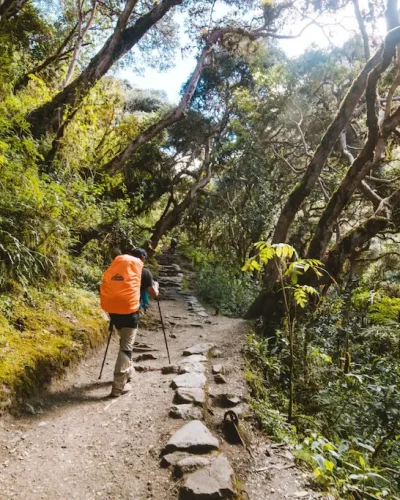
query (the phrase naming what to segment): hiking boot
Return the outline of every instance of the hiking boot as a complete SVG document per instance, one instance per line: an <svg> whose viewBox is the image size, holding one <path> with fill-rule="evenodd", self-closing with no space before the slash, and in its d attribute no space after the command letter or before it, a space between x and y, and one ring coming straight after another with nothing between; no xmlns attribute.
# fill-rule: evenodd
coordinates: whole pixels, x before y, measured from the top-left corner
<svg viewBox="0 0 400 500"><path fill-rule="evenodd" d="M126 383L124 388L122 391L112 390L109 396L111 398L117 398L131 391L132 389L132 388L131 384L127 383Z"/></svg>
<svg viewBox="0 0 400 500"><path fill-rule="evenodd" d="M130 383L126 383L124 389L122 390L122 394L125 394L131 391L132 391L132 387Z"/></svg>

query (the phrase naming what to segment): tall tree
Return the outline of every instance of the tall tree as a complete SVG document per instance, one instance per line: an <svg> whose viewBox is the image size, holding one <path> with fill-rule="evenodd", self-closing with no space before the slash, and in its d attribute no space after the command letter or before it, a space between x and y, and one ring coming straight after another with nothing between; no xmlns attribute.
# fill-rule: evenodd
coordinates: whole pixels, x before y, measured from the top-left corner
<svg viewBox="0 0 400 500"><path fill-rule="evenodd" d="M70 110L73 114L79 104L91 89L107 72L117 61L134 47L152 27L156 25L174 6L182 4L183 0L163 0L159 3L155 3L153 8L142 15L130 26L129 22L138 0L127 0L119 17L113 33L101 49L93 58L81 74L50 101L30 113L28 119L34 137L39 137L50 131L56 131L64 120L65 111Z"/></svg>

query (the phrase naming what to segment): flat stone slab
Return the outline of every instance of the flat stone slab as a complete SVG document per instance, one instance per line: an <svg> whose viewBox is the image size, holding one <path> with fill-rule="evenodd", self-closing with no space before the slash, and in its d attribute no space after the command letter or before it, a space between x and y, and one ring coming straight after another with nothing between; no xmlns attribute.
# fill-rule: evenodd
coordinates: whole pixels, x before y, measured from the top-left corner
<svg viewBox="0 0 400 500"><path fill-rule="evenodd" d="M204 406L206 399L206 395L203 389L184 388L180 388L175 391L174 402L178 404L191 403L196 404L194 405Z"/></svg>
<svg viewBox="0 0 400 500"><path fill-rule="evenodd" d="M191 356L187 356L183 359L178 362L178 365L183 364L195 362L196 363L200 362L204 362L208 361L206 356L202 355L189 355Z"/></svg>
<svg viewBox="0 0 400 500"><path fill-rule="evenodd" d="M214 437L205 425L200 420L194 420L181 428L172 436L164 448L163 453L166 454L176 451L184 451L202 454L219 448L219 443L218 439Z"/></svg>
<svg viewBox="0 0 400 500"><path fill-rule="evenodd" d="M208 343L201 343L193 346L184 350L183 353L184 356L196 355L204 355L206 354L214 348L214 344Z"/></svg>
<svg viewBox="0 0 400 500"><path fill-rule="evenodd" d="M234 498L236 493L233 482L234 472L228 460L222 452L215 461L208 467L200 469L190 474L181 488L181 498L184 500L190 500L199 499L203 500L210 499L210 500L223 498L228 499Z"/></svg>
<svg viewBox="0 0 400 500"><path fill-rule="evenodd" d="M189 363L182 363L178 365L179 371L178 373L203 373L205 372L205 368L202 363L191 362Z"/></svg>
<svg viewBox="0 0 400 500"><path fill-rule="evenodd" d="M219 395L215 397L215 403L219 406L226 408L233 407L237 405L242 402L240 397L237 396L232 394L225 393L223 394L219 394Z"/></svg>
<svg viewBox="0 0 400 500"><path fill-rule="evenodd" d="M179 478L186 474L191 473L197 470L211 465L213 458L207 458L203 456L198 456L192 455L187 457L183 458L176 463L174 467L174 475Z"/></svg>
<svg viewBox="0 0 400 500"><path fill-rule="evenodd" d="M206 377L201 373L186 373L179 375L172 380L171 385L172 389L183 388L200 388L200 389L204 388L206 381Z"/></svg>
<svg viewBox="0 0 400 500"><path fill-rule="evenodd" d="M169 416L176 419L189 420L197 420L201 419L203 415L202 410L198 407L191 404L184 404L180 405L174 405L170 411Z"/></svg>

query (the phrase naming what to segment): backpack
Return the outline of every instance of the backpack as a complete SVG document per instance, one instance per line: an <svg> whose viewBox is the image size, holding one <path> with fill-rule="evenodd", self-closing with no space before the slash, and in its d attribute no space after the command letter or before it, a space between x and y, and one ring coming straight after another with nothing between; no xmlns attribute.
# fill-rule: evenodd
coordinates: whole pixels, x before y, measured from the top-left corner
<svg viewBox="0 0 400 500"><path fill-rule="evenodd" d="M141 275L143 267L143 263L141 259L128 255L121 255L116 257L104 274L100 288L100 302L102 309L108 313L119 314L130 314L138 311L140 303L140 293Z"/></svg>

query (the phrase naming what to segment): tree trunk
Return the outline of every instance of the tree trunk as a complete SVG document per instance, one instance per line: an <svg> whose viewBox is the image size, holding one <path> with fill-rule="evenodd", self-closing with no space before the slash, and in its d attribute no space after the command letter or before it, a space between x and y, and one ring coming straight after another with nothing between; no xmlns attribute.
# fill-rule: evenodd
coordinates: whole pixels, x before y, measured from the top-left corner
<svg viewBox="0 0 400 500"><path fill-rule="evenodd" d="M184 0L163 0L155 5L153 9L139 18L132 26L125 28L137 0L128 0L122 13L119 18L114 32L78 78L77 78L51 100L32 112L28 117L28 121L31 125L32 134L36 139L48 132L55 132L63 122L65 111L70 108L72 110L76 108L89 91L112 66L116 62L136 45L149 30L175 6L181 4Z"/></svg>
<svg viewBox="0 0 400 500"><path fill-rule="evenodd" d="M352 116L356 106L365 90L369 74L380 62L385 63L392 54L392 47L396 45L400 30L396 28L387 34L384 44L366 64L346 94L334 119L326 131L301 180L290 194L279 216L272 239L272 244L283 243L287 241L288 233L291 225L304 200L308 197L319 177L323 167L340 134L345 128ZM262 315L265 310L265 300L271 295L269 291L278 278L275 266L267 265L264 274L264 289L250 307L246 314L246 319L253 319Z"/></svg>
<svg viewBox="0 0 400 500"><path fill-rule="evenodd" d="M154 252L162 236L166 234L174 228L180 223L183 214L193 201L199 191L206 186L211 179L212 175L210 162L209 158L205 161L207 169L206 175L199 180L193 185L191 187L181 202L175 205L173 209L161 217L156 224L152 235L150 239L151 249L149 246L149 251L150 255Z"/></svg>
<svg viewBox="0 0 400 500"><path fill-rule="evenodd" d="M157 122L149 127L132 141L128 145L124 150L104 166L104 170L111 174L122 171L126 163L141 146L158 135L161 131L184 118L184 112L190 103L199 81L207 58L212 49L217 42L226 30L218 29L210 35L206 44L202 51L185 91L178 105L173 111Z"/></svg>
<svg viewBox="0 0 400 500"><path fill-rule="evenodd" d="M5 20L9 20L20 12L27 2L29 0L4 0L0 5L0 20L5 19Z"/></svg>
<svg viewBox="0 0 400 500"><path fill-rule="evenodd" d="M14 93L21 90L27 86L30 80L29 75L34 74L34 75L38 74L54 63L60 61L71 51L66 48L74 35L78 25L78 23L76 23L62 43L56 52L56 53L50 56L41 63L33 68L18 79L13 89Z"/></svg>
<svg viewBox="0 0 400 500"><path fill-rule="evenodd" d="M341 241L330 250L327 257L324 262L326 271L337 281L340 281L340 275L345 263L356 249L361 247L379 233L383 231L389 226L390 222L386 217L374 217L376 216L370 218L365 222L348 233L343 237Z"/></svg>
<svg viewBox="0 0 400 500"><path fill-rule="evenodd" d="M272 240L272 243L282 243L286 242L289 229L302 203L309 195L318 179L323 167L337 140L341 132L349 122L354 110L365 90L366 85L369 73L379 61L382 55L383 49L380 49L366 64L356 79L352 84L339 109L334 119L326 131L301 180L291 193L280 214Z"/></svg>
<svg viewBox="0 0 400 500"><path fill-rule="evenodd" d="M90 10L89 18L84 27L82 25L83 21L82 12L82 7L78 1L79 16L78 29L78 37L75 44L72 57L68 68L66 77L62 87L63 89L70 83L74 70L76 64L81 50L84 39L93 21L96 14L97 0L94 0L91 11Z"/></svg>
<svg viewBox="0 0 400 500"><path fill-rule="evenodd" d="M384 152L387 138L400 121L400 114L399 110L382 123L382 132L379 131L378 118L376 114L376 91L379 78L389 65L391 60L395 53L395 48L400 39L400 28L396 28L397 37L392 37L392 44L386 44L383 56L382 63L371 72L368 83L367 96L367 122L369 130L367 141L363 149L350 167L344 179L332 196L319 220L308 250L307 257L321 259L329 244L333 233L333 229L339 216L350 201L354 193L370 170L379 163Z"/></svg>

